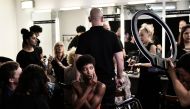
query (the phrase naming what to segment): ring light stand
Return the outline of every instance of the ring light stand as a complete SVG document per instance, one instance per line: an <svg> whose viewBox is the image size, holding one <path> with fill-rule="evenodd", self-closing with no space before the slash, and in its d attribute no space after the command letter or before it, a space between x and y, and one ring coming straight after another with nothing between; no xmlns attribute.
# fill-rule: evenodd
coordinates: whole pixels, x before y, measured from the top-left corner
<svg viewBox="0 0 190 109"><path fill-rule="evenodd" d="M143 15L147 15L151 16L155 20L164 28L168 37L172 48L171 51L171 55L172 61L175 61L177 54L177 48L173 34L170 29L167 25L167 24L162 21L159 16L158 16L151 11L147 10L143 10L136 12L132 19L131 25L131 29L135 39L135 41L139 49L144 56L150 61L153 66L158 67L164 69L168 68L167 67L166 60L166 58L162 58L157 55L154 55L150 53L149 52L145 47L140 39L140 38L137 26L138 18L139 16Z"/></svg>

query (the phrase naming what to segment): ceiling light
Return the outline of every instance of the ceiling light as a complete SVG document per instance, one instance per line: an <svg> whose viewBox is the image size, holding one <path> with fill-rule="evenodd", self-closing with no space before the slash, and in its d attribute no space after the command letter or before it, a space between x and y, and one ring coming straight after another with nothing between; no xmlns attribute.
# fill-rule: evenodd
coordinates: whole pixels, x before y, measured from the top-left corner
<svg viewBox="0 0 190 109"><path fill-rule="evenodd" d="M130 5L139 4L151 3L155 3L157 1L155 0L134 0L132 1L133 0L129 1L126 3Z"/></svg>
<svg viewBox="0 0 190 109"><path fill-rule="evenodd" d="M156 11L162 11L164 8L162 4L147 4L145 5L147 8L148 9ZM176 8L176 4L170 4L172 3L168 4L165 6L165 10L175 10Z"/></svg>
<svg viewBox="0 0 190 109"><path fill-rule="evenodd" d="M163 8L163 6L154 6L156 7L151 7L151 9L156 10L162 10ZM166 6L165 9L168 10L173 10L177 8L174 6Z"/></svg>
<svg viewBox="0 0 190 109"><path fill-rule="evenodd" d="M74 10L81 9L81 7L63 7L65 8L60 8L60 10Z"/></svg>
<svg viewBox="0 0 190 109"><path fill-rule="evenodd" d="M33 1L32 0L28 0L26 1L21 1L21 8L24 9L33 8Z"/></svg>
<svg viewBox="0 0 190 109"><path fill-rule="evenodd" d="M105 4L92 5L90 6L93 7L107 7L112 6L116 6L115 3L106 3L108 4L103 3Z"/></svg>
<svg viewBox="0 0 190 109"><path fill-rule="evenodd" d="M47 12L51 12L53 10L49 9L44 9L40 10L36 10L33 12L38 13Z"/></svg>

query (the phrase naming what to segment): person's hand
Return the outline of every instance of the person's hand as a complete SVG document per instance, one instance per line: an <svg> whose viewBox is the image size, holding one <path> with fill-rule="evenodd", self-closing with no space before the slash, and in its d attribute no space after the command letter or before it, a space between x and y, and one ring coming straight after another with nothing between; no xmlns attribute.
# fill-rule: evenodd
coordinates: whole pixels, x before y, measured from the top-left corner
<svg viewBox="0 0 190 109"><path fill-rule="evenodd" d="M138 67L142 66L142 63L136 63L132 66Z"/></svg>
<svg viewBox="0 0 190 109"><path fill-rule="evenodd" d="M124 82L123 78L116 78L116 87L121 87Z"/></svg>
<svg viewBox="0 0 190 109"><path fill-rule="evenodd" d="M167 70L170 75L173 73L175 73L175 66L171 59L169 59L171 58L167 59L167 65L168 69Z"/></svg>
<svg viewBox="0 0 190 109"><path fill-rule="evenodd" d="M133 66L136 62L136 60L130 58L130 59L127 60L128 64L128 66Z"/></svg>
<svg viewBox="0 0 190 109"><path fill-rule="evenodd" d="M49 55L48 59L48 63L49 61L51 63L53 59L53 56Z"/></svg>
<svg viewBox="0 0 190 109"><path fill-rule="evenodd" d="M93 77L90 81L89 85L94 86L97 82L97 77L95 73L94 73Z"/></svg>

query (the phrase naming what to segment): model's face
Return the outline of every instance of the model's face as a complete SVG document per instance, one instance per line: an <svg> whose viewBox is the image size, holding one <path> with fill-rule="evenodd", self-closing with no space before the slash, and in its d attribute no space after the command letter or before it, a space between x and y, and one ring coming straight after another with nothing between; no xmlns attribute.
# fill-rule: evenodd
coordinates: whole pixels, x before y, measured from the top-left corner
<svg viewBox="0 0 190 109"><path fill-rule="evenodd" d="M184 42L189 43L190 43L190 28L187 28L183 34L183 36Z"/></svg>
<svg viewBox="0 0 190 109"><path fill-rule="evenodd" d="M88 64L84 66L82 70L83 77L87 79L90 79L95 78L93 76L95 72L94 65L92 64Z"/></svg>
<svg viewBox="0 0 190 109"><path fill-rule="evenodd" d="M185 70L182 68L177 68L177 71L179 75L179 79L185 87L186 89L190 89L190 73Z"/></svg>
<svg viewBox="0 0 190 109"><path fill-rule="evenodd" d="M57 53L61 53L64 52L64 48L63 44L58 44L56 47L56 49Z"/></svg>
<svg viewBox="0 0 190 109"><path fill-rule="evenodd" d="M32 46L36 46L37 42L37 39L35 34L33 34L33 36L29 38L28 44Z"/></svg>
<svg viewBox="0 0 190 109"><path fill-rule="evenodd" d="M150 37L149 36L148 32L143 29L139 31L139 35L143 44L149 43L148 42Z"/></svg>

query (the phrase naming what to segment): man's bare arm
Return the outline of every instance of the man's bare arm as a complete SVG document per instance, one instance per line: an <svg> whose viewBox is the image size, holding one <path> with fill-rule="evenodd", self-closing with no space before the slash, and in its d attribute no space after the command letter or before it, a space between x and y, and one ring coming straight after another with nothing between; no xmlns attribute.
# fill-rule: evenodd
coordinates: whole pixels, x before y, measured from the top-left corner
<svg viewBox="0 0 190 109"><path fill-rule="evenodd" d="M118 52L114 54L115 59L117 64L117 77L120 78L121 78L122 73L124 69L124 61L123 52L121 51L122 52Z"/></svg>
<svg viewBox="0 0 190 109"><path fill-rule="evenodd" d="M121 86L123 83L123 81L121 77L122 73L124 69L124 58L122 50L121 52L118 52L114 54L114 57L116 61L117 69L117 73L116 84L117 86Z"/></svg>

